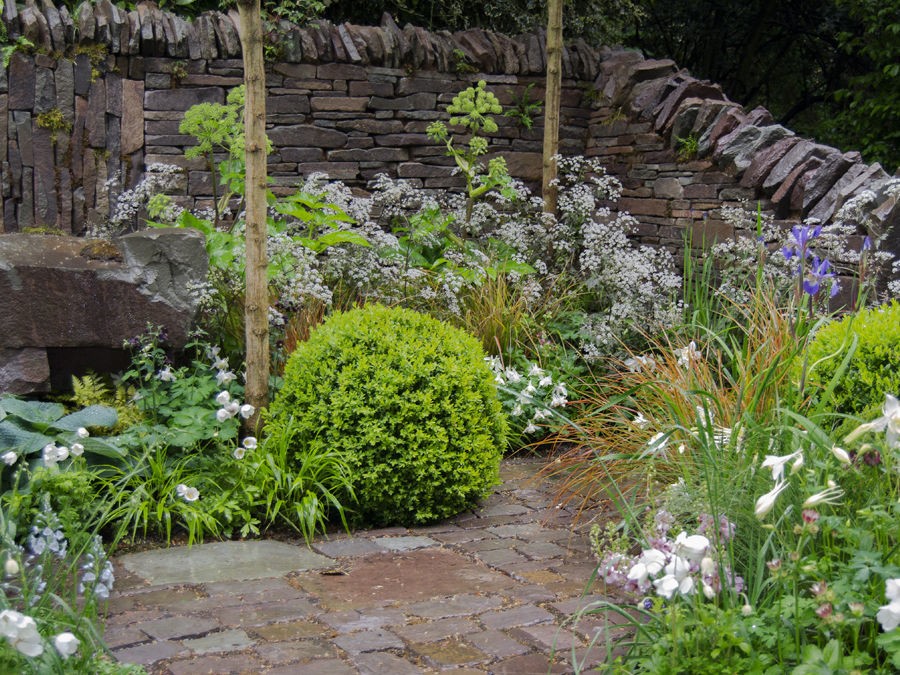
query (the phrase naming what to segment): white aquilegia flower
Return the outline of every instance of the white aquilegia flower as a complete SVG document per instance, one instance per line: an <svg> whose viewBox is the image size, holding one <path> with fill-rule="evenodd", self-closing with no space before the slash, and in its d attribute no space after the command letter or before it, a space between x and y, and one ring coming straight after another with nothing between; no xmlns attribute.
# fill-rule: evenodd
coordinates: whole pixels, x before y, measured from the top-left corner
<svg viewBox="0 0 900 675"><path fill-rule="evenodd" d="M79 457L83 455L84 451L84 446L80 443L75 443L71 444L70 453L74 456Z"/></svg>
<svg viewBox="0 0 900 675"><path fill-rule="evenodd" d="M42 654L44 649L41 637L37 630L36 624L33 618L22 614L14 610L6 610L0 612L0 635L3 635L16 650L29 657L36 657Z"/></svg>
<svg viewBox="0 0 900 675"><path fill-rule="evenodd" d="M793 453L783 456L766 455L765 459L761 465L761 468L771 468L772 472L772 479L777 483L782 482L784 478L784 468L787 463L794 461L802 457L802 450L798 450Z"/></svg>
<svg viewBox="0 0 900 675"><path fill-rule="evenodd" d="M762 520L773 508L778 496L787 488L788 484L786 481L776 482L775 487L769 492L761 496L757 501L755 505L755 514L758 519Z"/></svg>
<svg viewBox="0 0 900 675"><path fill-rule="evenodd" d="M239 412L240 416L244 419L249 419L253 415L255 411L255 407L250 404L245 404L240 407Z"/></svg>
<svg viewBox="0 0 900 675"><path fill-rule="evenodd" d="M13 451L8 451L0 455L0 458L6 465L11 466L15 464L19 456Z"/></svg>
<svg viewBox="0 0 900 675"><path fill-rule="evenodd" d="M529 435L535 433L539 431L539 427L532 423L529 423L523 430L523 434Z"/></svg>
<svg viewBox="0 0 900 675"><path fill-rule="evenodd" d="M691 561L699 561L704 558L710 546L710 542L708 538L702 535L689 535L685 532L681 532L676 538L674 544L674 554Z"/></svg>
<svg viewBox="0 0 900 675"><path fill-rule="evenodd" d="M828 488L812 495L803 503L803 508L812 508L824 504L837 504L843 494L843 490L832 481L828 480Z"/></svg>
<svg viewBox="0 0 900 675"><path fill-rule="evenodd" d="M159 371L158 370L157 377L161 382L171 382L175 381L176 377L170 366L167 366Z"/></svg>
<svg viewBox="0 0 900 675"><path fill-rule="evenodd" d="M84 439L89 437L90 435L89 431L84 427L79 427L76 431L76 436L80 439Z"/></svg>
<svg viewBox="0 0 900 675"><path fill-rule="evenodd" d="M212 363L212 368L218 370L223 371L228 370L229 366L227 359L223 357L219 357Z"/></svg>
<svg viewBox="0 0 900 675"><path fill-rule="evenodd" d="M540 368L537 364L533 364L531 368L528 373L528 377L534 377L541 378L544 374L544 370Z"/></svg>
<svg viewBox="0 0 900 675"><path fill-rule="evenodd" d="M900 624L900 578L895 578L886 580L886 589L885 594L889 604L881 606L876 614L876 618L884 631L887 632L895 630Z"/></svg>
<svg viewBox="0 0 900 675"><path fill-rule="evenodd" d="M520 373L516 369L512 367L507 367L504 372L505 377L510 384L513 384L521 381L522 377Z"/></svg>
<svg viewBox="0 0 900 675"><path fill-rule="evenodd" d="M216 376L217 385L221 386L229 383L237 379L237 377L232 371L218 370Z"/></svg>
<svg viewBox="0 0 900 675"><path fill-rule="evenodd" d="M70 632L63 632L54 637L53 644L57 651L64 660L73 655L77 652L80 643L77 637Z"/></svg>
<svg viewBox="0 0 900 675"><path fill-rule="evenodd" d="M894 396L887 393L885 402L882 409L883 415L877 419L859 426L844 439L847 443L851 442L864 433L870 431L880 432L885 430L887 446L894 448L900 448L900 401Z"/></svg>
<svg viewBox="0 0 900 675"><path fill-rule="evenodd" d="M257 448L258 443L256 437L250 436L244 438L242 444L245 449L249 450L253 450Z"/></svg>

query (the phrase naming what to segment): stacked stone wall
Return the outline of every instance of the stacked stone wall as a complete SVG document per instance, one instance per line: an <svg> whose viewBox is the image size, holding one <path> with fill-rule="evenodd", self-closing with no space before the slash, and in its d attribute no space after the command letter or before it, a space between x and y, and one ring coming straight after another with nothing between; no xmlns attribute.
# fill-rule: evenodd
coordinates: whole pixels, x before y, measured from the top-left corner
<svg viewBox="0 0 900 675"><path fill-rule="evenodd" d="M185 110L198 102L224 102L227 92L243 80L237 14L207 13L190 23L144 2L128 12L106 1L82 4L74 17L45 0L24 5L6 4L3 17L10 37L24 36L36 45L32 52L16 52L0 75L1 231L12 232L31 226L48 226L75 233L107 218L119 193L135 185L149 164L160 161L184 167L179 199L186 206L206 206L212 201L212 177L204 160L183 158L192 140L177 130ZM765 110L744 111L715 85L696 80L669 61L646 60L634 51L592 48L580 40L564 49L560 152L600 157L626 187L620 206L637 216L644 242L679 248L685 228L708 239L736 234L721 216L721 206L749 202L787 221L813 216L826 223L848 199L868 189L874 195L866 216L875 229L889 229L900 210L888 176L880 166L864 164L857 153L845 153L799 138L774 122ZM507 107L522 99L530 83L532 99L543 98L544 42L542 34L508 37L477 30L431 33L409 25L401 29L387 16L378 28L321 22L304 28L284 24L270 49L275 58L268 66L267 132L275 147L268 164L276 192L292 190L305 175L318 171L362 189L378 172L404 178L430 188L459 187L451 158L424 133L430 121L447 118L445 107L457 92L483 78ZM513 117L499 117L500 130L491 138L491 153L505 155L512 174L533 183L540 181L542 118L529 130ZM678 153L678 139L694 138L697 152L689 158Z"/></svg>

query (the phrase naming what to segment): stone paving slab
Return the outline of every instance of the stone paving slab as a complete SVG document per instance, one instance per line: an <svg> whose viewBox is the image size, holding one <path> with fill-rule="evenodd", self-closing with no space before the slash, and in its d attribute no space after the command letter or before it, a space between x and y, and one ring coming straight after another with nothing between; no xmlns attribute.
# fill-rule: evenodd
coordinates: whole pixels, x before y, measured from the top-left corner
<svg viewBox="0 0 900 675"><path fill-rule="evenodd" d="M574 658L581 668L600 662L607 646L590 644L605 624L601 618L587 617L573 624L571 615L601 595L586 593L594 566L587 538L587 518L575 524L572 512L555 504L552 484L534 477L542 465L540 458L505 459L500 470L503 481L479 508L430 527L380 529L316 539L311 550L302 543L267 541L225 542L123 555L114 562L123 580L111 599L105 636L119 661L141 663L153 674L209 673L324 674L488 673L518 675L575 672Z"/></svg>

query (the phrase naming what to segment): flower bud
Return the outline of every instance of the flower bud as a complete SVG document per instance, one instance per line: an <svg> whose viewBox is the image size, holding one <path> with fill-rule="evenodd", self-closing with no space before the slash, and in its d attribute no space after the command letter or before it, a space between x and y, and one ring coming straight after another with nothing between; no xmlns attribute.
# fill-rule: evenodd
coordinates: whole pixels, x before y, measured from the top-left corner
<svg viewBox="0 0 900 675"><path fill-rule="evenodd" d="M11 577L16 575L19 573L20 569L18 562L12 558L8 558L4 565L4 570L6 575Z"/></svg>

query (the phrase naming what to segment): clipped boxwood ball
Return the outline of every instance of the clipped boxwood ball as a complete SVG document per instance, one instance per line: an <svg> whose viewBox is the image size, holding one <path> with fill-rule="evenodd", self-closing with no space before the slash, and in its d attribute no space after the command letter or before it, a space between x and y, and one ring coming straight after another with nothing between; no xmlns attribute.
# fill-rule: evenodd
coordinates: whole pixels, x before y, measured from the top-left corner
<svg viewBox="0 0 900 675"><path fill-rule="evenodd" d="M455 515L474 503L498 482L499 463L505 443L506 423L496 396L493 378L478 340L451 326L411 310L373 305L330 316L288 359L282 388L271 405L268 424L274 434L294 416L294 452L301 453L305 447L324 446L347 453L358 504L356 509L363 522L373 525L429 523Z"/></svg>

